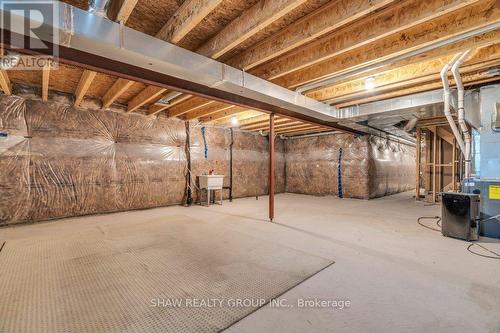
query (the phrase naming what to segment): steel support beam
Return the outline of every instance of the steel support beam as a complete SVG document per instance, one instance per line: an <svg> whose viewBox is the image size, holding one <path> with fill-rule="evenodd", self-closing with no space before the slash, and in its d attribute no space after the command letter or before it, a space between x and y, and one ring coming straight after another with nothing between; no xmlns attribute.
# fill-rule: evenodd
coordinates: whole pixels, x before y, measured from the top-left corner
<svg viewBox="0 0 500 333"><path fill-rule="evenodd" d="M274 114L271 113L269 119L269 218L272 223L274 216L274 209L275 175L275 139L274 118Z"/></svg>

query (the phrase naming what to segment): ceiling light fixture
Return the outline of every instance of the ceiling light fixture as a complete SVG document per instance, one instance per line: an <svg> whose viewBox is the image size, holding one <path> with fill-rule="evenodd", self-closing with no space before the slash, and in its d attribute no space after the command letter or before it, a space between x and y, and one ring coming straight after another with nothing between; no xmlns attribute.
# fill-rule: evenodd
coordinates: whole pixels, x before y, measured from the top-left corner
<svg viewBox="0 0 500 333"><path fill-rule="evenodd" d="M236 116L232 116L231 119L231 123L232 127L238 127L239 125L239 121L237 117Z"/></svg>
<svg viewBox="0 0 500 333"><path fill-rule="evenodd" d="M365 79L365 89L368 90L373 90L375 87L375 77L372 76Z"/></svg>

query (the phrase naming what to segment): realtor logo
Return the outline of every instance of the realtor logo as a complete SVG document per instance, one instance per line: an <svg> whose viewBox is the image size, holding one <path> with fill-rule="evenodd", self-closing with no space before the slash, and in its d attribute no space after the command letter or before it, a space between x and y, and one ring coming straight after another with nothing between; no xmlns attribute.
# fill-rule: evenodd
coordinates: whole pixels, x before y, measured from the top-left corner
<svg viewBox="0 0 500 333"><path fill-rule="evenodd" d="M54 0L32 0L26 1L0 0L1 18L1 42L3 47L0 60L0 68L6 70L39 70L48 66L52 68L57 67L57 60L59 52L58 43L59 38L58 29L54 29L59 19L59 2ZM37 55L29 55L33 53Z"/></svg>

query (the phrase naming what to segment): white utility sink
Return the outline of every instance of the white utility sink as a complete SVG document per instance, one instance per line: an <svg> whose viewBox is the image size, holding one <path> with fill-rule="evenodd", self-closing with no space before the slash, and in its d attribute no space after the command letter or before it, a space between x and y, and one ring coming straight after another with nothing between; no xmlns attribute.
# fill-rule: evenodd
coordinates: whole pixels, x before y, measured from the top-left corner
<svg viewBox="0 0 500 333"><path fill-rule="evenodd" d="M222 189L223 185L223 183L224 175L200 175L199 178L200 188L203 189L211 189L209 190L216 189Z"/></svg>
<svg viewBox="0 0 500 333"><path fill-rule="evenodd" d="M205 189L207 194L207 207L210 203L210 191L213 190L220 190L220 204L222 204L223 194L223 185L224 175L200 175L199 178L200 189L202 190Z"/></svg>

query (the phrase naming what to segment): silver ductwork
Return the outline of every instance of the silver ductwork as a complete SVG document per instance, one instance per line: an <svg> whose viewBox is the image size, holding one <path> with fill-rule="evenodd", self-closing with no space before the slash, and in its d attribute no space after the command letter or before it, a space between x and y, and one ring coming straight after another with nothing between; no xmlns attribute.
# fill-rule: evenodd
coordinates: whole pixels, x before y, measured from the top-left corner
<svg viewBox="0 0 500 333"><path fill-rule="evenodd" d="M127 79L155 85L174 90L266 112L270 112L308 121L358 134L365 132L338 125L334 107L295 92L207 57L195 53L101 17L61 2L56 2L59 10L58 19L53 22L45 22L38 35L39 38L59 46L59 59L63 62L74 64L93 70L100 71ZM12 36L10 47L24 50L23 37L25 33L25 21L31 19L22 13L5 13L0 9L0 15L10 15L12 24L9 28ZM97 5L97 1L93 3L96 12L101 12L105 8L104 1Z"/></svg>
<svg viewBox="0 0 500 333"><path fill-rule="evenodd" d="M174 91L172 91L155 103L157 104L161 104L166 106L170 105L170 102L175 98L181 95L182 95L182 93Z"/></svg>
<svg viewBox="0 0 500 333"><path fill-rule="evenodd" d="M89 0L89 12L99 16L107 18L107 12L110 1L111 0Z"/></svg>

